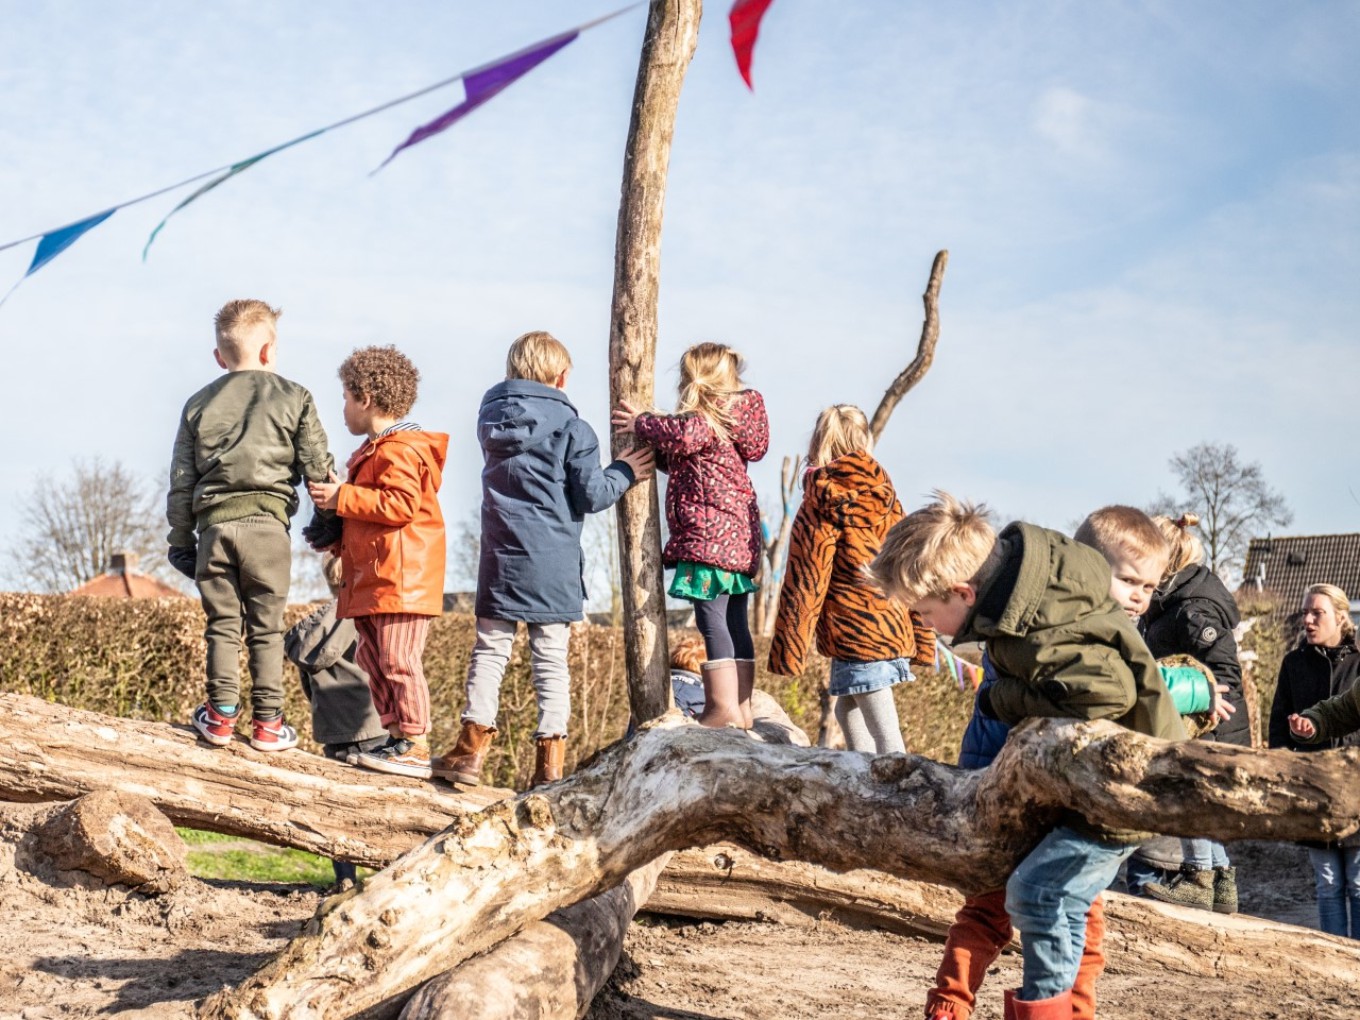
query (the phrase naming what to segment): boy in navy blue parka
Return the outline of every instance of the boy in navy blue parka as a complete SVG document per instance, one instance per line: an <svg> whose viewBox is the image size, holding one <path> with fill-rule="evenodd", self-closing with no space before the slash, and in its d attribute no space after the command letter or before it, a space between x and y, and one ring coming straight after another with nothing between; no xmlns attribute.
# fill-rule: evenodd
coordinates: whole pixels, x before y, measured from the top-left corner
<svg viewBox="0 0 1360 1020"><path fill-rule="evenodd" d="M634 482L651 476L652 456L648 448L630 450L602 469L597 437L563 392L572 364L567 348L545 331L524 334L512 343L507 359L507 379L488 390L480 407L477 430L484 457L480 555L476 601L476 641L469 664L466 705L457 744L431 766L436 776L475 786L496 729L499 690L519 621L528 624L533 678L539 710L533 786L561 777L570 704L567 652L570 622L582 620L585 591L581 536L585 515L609 509Z"/></svg>

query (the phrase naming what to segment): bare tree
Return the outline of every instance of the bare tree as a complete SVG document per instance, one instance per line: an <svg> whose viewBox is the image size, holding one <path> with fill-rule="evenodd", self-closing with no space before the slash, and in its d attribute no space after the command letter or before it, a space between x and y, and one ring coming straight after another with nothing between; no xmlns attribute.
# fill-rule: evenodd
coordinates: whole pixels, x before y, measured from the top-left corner
<svg viewBox="0 0 1360 1020"><path fill-rule="evenodd" d="M472 591L476 588L480 558L480 540L481 528L479 511L471 511L457 521L449 521L446 527L446 591Z"/></svg>
<svg viewBox="0 0 1360 1020"><path fill-rule="evenodd" d="M588 604L592 612L608 612L612 626L621 626L623 618L622 585L619 561L617 521L612 513L590 515L585 522L582 539L583 573L588 595Z"/></svg>
<svg viewBox="0 0 1360 1020"><path fill-rule="evenodd" d="M1203 442L1170 458L1169 465L1181 485L1182 495L1175 496L1161 495L1150 510L1174 517L1187 510L1198 514L1209 568L1226 579L1235 579L1239 576L1250 537L1271 527L1288 525L1294 518L1282 494L1272 489L1265 480L1259 463L1241 463L1237 448L1231 444Z"/></svg>
<svg viewBox="0 0 1360 1020"><path fill-rule="evenodd" d="M107 464L98 458L90 461L75 460L70 477L64 480L40 475L20 512L21 530L19 541L9 550L10 573L14 581L38 592L65 592L81 585L107 571L112 553L129 551L137 554L145 572L168 580L172 574L165 559L165 523L159 495L118 461Z"/></svg>

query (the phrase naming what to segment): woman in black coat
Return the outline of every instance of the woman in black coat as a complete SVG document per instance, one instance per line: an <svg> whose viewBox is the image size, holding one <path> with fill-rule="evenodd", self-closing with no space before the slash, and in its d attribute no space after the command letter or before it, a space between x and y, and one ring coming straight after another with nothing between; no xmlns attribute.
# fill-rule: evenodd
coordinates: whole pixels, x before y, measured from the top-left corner
<svg viewBox="0 0 1360 1020"><path fill-rule="evenodd" d="M1350 690L1360 681L1360 653L1356 644L1356 628L1349 615L1349 601L1343 590L1331 585L1314 585L1306 591L1303 603L1303 641L1283 659L1271 711L1268 741L1270 747L1283 747L1304 753L1346 746L1360 746L1360 731L1328 742L1306 743L1292 736L1288 717ZM1338 842L1305 844L1314 869L1320 928L1330 934L1360 938L1360 832Z"/></svg>
<svg viewBox="0 0 1360 1020"><path fill-rule="evenodd" d="M1250 725L1242 691L1242 677L1234 631L1241 619L1234 598L1219 578L1204 563L1204 549L1198 537L1186 530L1198 523L1198 516L1188 513L1175 520L1162 516L1153 518L1168 541L1170 556L1167 576L1141 622L1146 642L1154 657L1188 654L1209 668L1218 683L1228 688L1222 697L1234 713L1200 738L1244 746L1251 745ZM1148 842L1129 863L1130 891L1163 901L1230 914L1237 910L1235 871L1222 844L1211 840L1162 838Z"/></svg>

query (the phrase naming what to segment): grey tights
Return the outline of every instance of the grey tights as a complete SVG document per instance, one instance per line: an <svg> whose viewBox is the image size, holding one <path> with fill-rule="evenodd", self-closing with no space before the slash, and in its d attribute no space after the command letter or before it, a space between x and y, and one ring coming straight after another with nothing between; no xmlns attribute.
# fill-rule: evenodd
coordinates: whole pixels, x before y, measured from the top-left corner
<svg viewBox="0 0 1360 1020"><path fill-rule="evenodd" d="M836 699L834 713L844 734L848 750L870 753L906 753L891 686L871 692L841 696Z"/></svg>

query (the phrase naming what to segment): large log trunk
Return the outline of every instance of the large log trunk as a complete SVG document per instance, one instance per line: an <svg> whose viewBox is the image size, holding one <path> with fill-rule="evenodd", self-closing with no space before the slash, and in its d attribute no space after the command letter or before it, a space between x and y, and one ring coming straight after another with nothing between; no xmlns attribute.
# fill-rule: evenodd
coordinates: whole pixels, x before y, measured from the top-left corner
<svg viewBox="0 0 1360 1020"><path fill-rule="evenodd" d="M414 985L555 910L608 888L662 853L726 838L769 857L810 861L838 871L874 866L893 874L978 891L995 887L1065 808L1077 810L1098 825L1227 840L1243 838L1297 839L1338 836L1360 828L1360 786L1354 782L1360 751L1332 751L1303 756L1192 742L1173 744L1143 737L1107 722L1032 721L1017 728L991 768L969 773L912 756L869 756L755 743L737 731L708 730L669 716L610 749L568 779L466 816L367 881L362 892L327 913L249 980L204 1002L203 1017L326 1017L393 1009Z"/></svg>
<svg viewBox="0 0 1360 1020"><path fill-rule="evenodd" d="M243 739L219 750L200 743L190 727L112 718L9 693L0 695L0 799L19 801L70 800L99 789L144 796L176 824L255 839L380 868L450 822L451 816L508 797L512 791L488 787L457 793L448 787L401 781L337 764L299 750L270 755L253 751Z"/></svg>
<svg viewBox="0 0 1360 1020"><path fill-rule="evenodd" d="M625 932L640 905L650 897L659 875L671 857L668 853L629 875L620 885L589 899L554 912L542 921L533 923L484 954L426 983L413 995L401 1013L401 1020L463 1020L471 1015L481 1020L574 1020L584 1015L620 959Z"/></svg>
<svg viewBox="0 0 1360 1020"><path fill-rule="evenodd" d="M964 899L956 890L864 869L839 874L802 862L772 862L728 844L674 854L644 910L703 919L754 920L809 926L829 920L856 927L944 937ZM1353 991L1360 972L1360 943L1245 915L1225 915L1188 910L1109 892L1105 893L1108 930L1106 941L1111 971L1129 969L1129 961L1141 973L1151 969L1244 982L1258 981L1264 973L1290 974L1290 980L1308 984L1318 995Z"/></svg>
<svg viewBox="0 0 1360 1020"><path fill-rule="evenodd" d="M611 407L623 399L644 410L653 406L658 317L660 246L668 167L676 112L684 77L696 46L702 10L702 0L651 0L635 91L625 157L617 233L609 353ZM641 722L666 712L672 703L669 683L657 492L654 480L630 488L617 504L626 664L632 713Z"/></svg>

